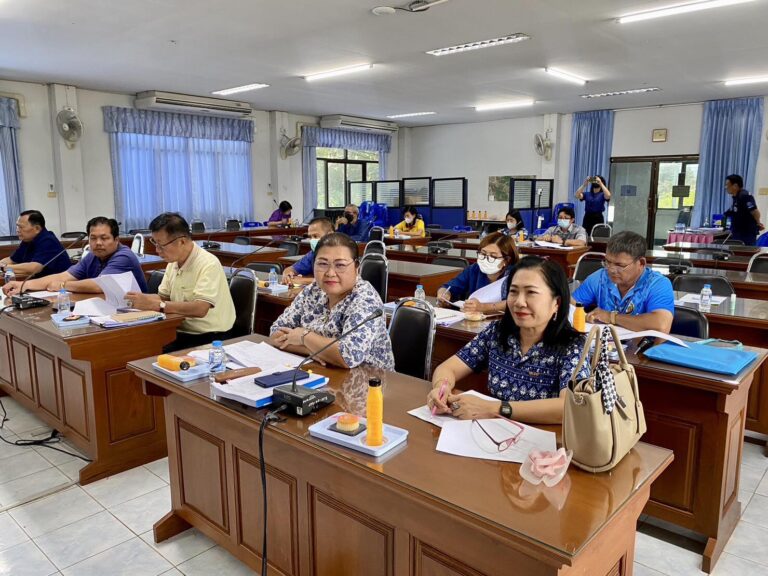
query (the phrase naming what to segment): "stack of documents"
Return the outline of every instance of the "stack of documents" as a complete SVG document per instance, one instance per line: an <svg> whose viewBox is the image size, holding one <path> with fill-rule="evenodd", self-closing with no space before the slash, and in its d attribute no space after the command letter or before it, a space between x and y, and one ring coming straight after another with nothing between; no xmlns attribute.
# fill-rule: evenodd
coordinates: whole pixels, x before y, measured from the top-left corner
<svg viewBox="0 0 768 576"><path fill-rule="evenodd" d="M558 249L563 250L572 250L575 248L572 246L565 246L561 244L540 240L536 240L534 245L542 247Z"/></svg>

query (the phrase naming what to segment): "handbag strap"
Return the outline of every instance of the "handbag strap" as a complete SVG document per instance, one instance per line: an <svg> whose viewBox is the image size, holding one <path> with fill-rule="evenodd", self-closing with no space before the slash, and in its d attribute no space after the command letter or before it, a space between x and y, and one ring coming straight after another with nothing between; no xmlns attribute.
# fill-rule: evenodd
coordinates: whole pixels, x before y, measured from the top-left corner
<svg viewBox="0 0 768 576"><path fill-rule="evenodd" d="M600 326L593 326L587 336L579 359L577 364L573 369L569 383L571 389L575 385L577 377L581 370L591 349L592 342L595 341L596 350L591 362L591 366L593 373L596 366L596 359L599 354L600 340L599 336L600 330Z"/></svg>

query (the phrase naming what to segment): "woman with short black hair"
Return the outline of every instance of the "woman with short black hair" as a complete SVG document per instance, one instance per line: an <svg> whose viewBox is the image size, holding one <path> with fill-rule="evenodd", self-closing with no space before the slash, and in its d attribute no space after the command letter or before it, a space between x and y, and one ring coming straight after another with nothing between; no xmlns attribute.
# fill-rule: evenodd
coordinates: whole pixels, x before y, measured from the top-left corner
<svg viewBox="0 0 768 576"><path fill-rule="evenodd" d="M603 214L606 204L611 200L611 192L607 186L606 180L600 175L585 178L584 184L575 191L575 197L579 200L585 202L585 214L583 220L583 227L586 231L587 235L591 234L592 228L596 225L604 222ZM586 190L587 184L591 184L590 189Z"/></svg>
<svg viewBox="0 0 768 576"><path fill-rule="evenodd" d="M267 223L267 227L285 227L289 226L291 217L292 205L287 201L281 201L277 208L270 216Z"/></svg>
<svg viewBox="0 0 768 576"><path fill-rule="evenodd" d="M403 220L395 226L395 231L400 235L415 237L425 237L425 225L423 219L420 217L416 208L412 206L406 206L403 210Z"/></svg>

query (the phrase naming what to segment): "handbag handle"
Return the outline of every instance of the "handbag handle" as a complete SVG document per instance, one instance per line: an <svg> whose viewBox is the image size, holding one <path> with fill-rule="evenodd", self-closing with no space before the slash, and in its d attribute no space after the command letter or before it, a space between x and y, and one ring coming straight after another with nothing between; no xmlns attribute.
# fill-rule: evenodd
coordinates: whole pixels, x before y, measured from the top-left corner
<svg viewBox="0 0 768 576"><path fill-rule="evenodd" d="M602 346L600 337L601 333L601 327L594 325L588 334L577 365L573 369L569 383L572 388L576 382L576 378L585 363L586 357L590 350L593 340L595 341L595 351L590 366L593 373L597 365L597 359L599 358Z"/></svg>

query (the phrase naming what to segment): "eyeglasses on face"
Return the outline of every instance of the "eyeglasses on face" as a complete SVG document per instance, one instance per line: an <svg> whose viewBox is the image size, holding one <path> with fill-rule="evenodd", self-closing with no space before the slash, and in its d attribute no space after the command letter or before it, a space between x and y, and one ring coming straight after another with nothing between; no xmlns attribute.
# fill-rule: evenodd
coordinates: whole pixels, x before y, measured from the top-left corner
<svg viewBox="0 0 768 576"><path fill-rule="evenodd" d="M316 260L314 264L315 270L323 274L327 272L331 268L339 275L343 274L354 264L354 260L350 260L346 261L338 260L332 263L326 260Z"/></svg>
<svg viewBox="0 0 768 576"><path fill-rule="evenodd" d="M150 238L150 241L155 248L157 249L161 249L161 250L168 246L182 237L183 236L177 236L168 241L164 243L158 243L154 238Z"/></svg>
<svg viewBox="0 0 768 576"><path fill-rule="evenodd" d="M478 253L478 259L482 259L487 261L492 264L497 262L498 260L502 260L504 256L498 256L490 254L481 250Z"/></svg>
<svg viewBox="0 0 768 576"><path fill-rule="evenodd" d="M601 262L602 267L608 270L613 270L619 272L623 272L633 264L639 260L635 259L629 263L625 265L620 265L616 263L605 260Z"/></svg>
<svg viewBox="0 0 768 576"><path fill-rule="evenodd" d="M484 425L474 418L472 421L472 434L475 441L482 449L488 452L502 452L517 444L521 438L524 428L519 423L509 420L497 420L487 421Z"/></svg>

